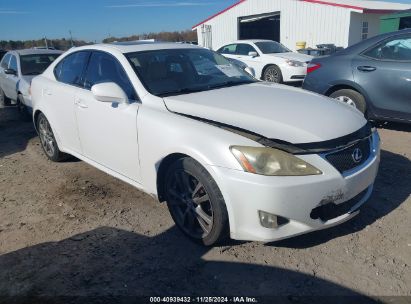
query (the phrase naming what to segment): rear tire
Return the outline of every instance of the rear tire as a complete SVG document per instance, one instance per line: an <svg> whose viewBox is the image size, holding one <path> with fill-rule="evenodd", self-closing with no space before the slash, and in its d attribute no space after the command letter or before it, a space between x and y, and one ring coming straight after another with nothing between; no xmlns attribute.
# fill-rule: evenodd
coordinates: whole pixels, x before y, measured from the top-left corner
<svg viewBox="0 0 411 304"><path fill-rule="evenodd" d="M2 89L0 87L0 106L10 106L11 104L11 99L7 97Z"/></svg>
<svg viewBox="0 0 411 304"><path fill-rule="evenodd" d="M268 66L264 71L263 76L263 80L266 81L276 83L282 83L283 81L282 73L280 68L279 67L275 65L270 65L272 66Z"/></svg>
<svg viewBox="0 0 411 304"><path fill-rule="evenodd" d="M336 91L329 95L329 97L333 98L346 103L349 105L354 107L360 111L364 114L366 113L366 102L364 96L358 92L354 90L348 89L343 89Z"/></svg>
<svg viewBox="0 0 411 304"><path fill-rule="evenodd" d="M214 245L226 239L229 235L229 226L228 215L223 197L215 181L202 165L191 158L186 157L178 160L169 167L166 173L164 181L164 188L165 198L171 215L178 228L191 239L206 246Z"/></svg>
<svg viewBox="0 0 411 304"><path fill-rule="evenodd" d="M64 153L59 150L57 143L50 125L47 119L43 113L40 113L37 118L36 124L41 143L42 148L46 155L51 161L56 162L60 162L69 158L69 155Z"/></svg>

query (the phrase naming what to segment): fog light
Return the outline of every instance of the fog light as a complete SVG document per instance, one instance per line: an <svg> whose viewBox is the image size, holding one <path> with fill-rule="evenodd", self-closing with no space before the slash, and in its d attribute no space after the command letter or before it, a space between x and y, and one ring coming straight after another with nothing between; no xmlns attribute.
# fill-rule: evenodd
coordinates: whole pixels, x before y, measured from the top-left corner
<svg viewBox="0 0 411 304"><path fill-rule="evenodd" d="M277 216L263 211L258 211L261 225L266 228L276 228L278 227L277 220Z"/></svg>
<svg viewBox="0 0 411 304"><path fill-rule="evenodd" d="M262 211L258 211L260 222L263 227L273 229L273 228L277 228L280 226L289 222L289 220L285 218L266 212Z"/></svg>

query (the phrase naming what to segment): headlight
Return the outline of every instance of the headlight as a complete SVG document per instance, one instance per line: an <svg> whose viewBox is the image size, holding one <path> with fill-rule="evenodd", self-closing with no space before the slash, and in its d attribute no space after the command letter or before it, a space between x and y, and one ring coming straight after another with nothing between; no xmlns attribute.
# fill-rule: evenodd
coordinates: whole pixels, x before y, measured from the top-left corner
<svg viewBox="0 0 411 304"><path fill-rule="evenodd" d="M305 62L302 62L294 60L286 60L286 63L291 66L296 67L303 67L307 65Z"/></svg>
<svg viewBox="0 0 411 304"><path fill-rule="evenodd" d="M320 170L297 157L293 155L283 151L271 148L260 147L232 146L230 149L245 171L248 172L262 175L275 176L295 176L316 175L323 174Z"/></svg>

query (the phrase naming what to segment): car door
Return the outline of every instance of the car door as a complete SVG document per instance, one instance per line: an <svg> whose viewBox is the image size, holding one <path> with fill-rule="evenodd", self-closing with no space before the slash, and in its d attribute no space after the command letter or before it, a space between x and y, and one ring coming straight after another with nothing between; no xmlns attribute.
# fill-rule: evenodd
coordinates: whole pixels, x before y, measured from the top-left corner
<svg viewBox="0 0 411 304"><path fill-rule="evenodd" d="M84 72L90 55L89 51L79 51L66 56L63 60L58 63L54 69L54 74L57 81L46 78L43 79L43 97L46 104L45 110L48 110L46 114L53 128L64 148L81 154L81 149L78 131L74 102L76 94L79 89L82 85Z"/></svg>
<svg viewBox="0 0 411 304"><path fill-rule="evenodd" d="M4 92L7 97L13 100L17 100L17 83L19 78L18 76L17 59L16 55L11 54L9 63L8 68L14 70L16 73L16 75L10 74L4 74L4 77L2 83L2 88Z"/></svg>
<svg viewBox="0 0 411 304"><path fill-rule="evenodd" d="M262 74L262 71L265 65L265 63L263 62L259 52L251 44L245 43L239 43L237 45L235 53L236 55L235 59L239 60L243 62L250 67L251 67L255 70L255 74L258 79L261 74ZM250 56L249 54L250 52L254 52L258 55L256 56Z"/></svg>
<svg viewBox="0 0 411 304"><path fill-rule="evenodd" d="M7 69L8 69L10 58L11 55L10 54L6 54L2 59L0 65L0 88L4 91L5 82L6 78L8 75L3 72Z"/></svg>
<svg viewBox="0 0 411 304"><path fill-rule="evenodd" d="M84 89L78 91L75 97L76 109L76 113L82 150L82 154L88 158L128 178L138 182L140 180L139 171L138 143L137 132L137 115L140 104L134 89L125 71L117 59L110 54L104 52L96 51L92 53L85 75ZM113 82L119 85L128 96L129 102L124 104L102 102L97 100L91 92L91 87L96 83Z"/></svg>
<svg viewBox="0 0 411 304"><path fill-rule="evenodd" d="M352 62L354 79L365 91L372 106L374 113L378 116L390 118L404 119L411 120L411 35L398 35L391 37L380 43L368 49L361 54L353 58Z"/></svg>

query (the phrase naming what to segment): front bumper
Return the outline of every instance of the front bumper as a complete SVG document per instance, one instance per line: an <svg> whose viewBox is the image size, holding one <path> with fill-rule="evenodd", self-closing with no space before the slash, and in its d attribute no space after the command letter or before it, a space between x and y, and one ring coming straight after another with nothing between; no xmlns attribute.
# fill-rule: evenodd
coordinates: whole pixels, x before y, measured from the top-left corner
<svg viewBox="0 0 411 304"><path fill-rule="evenodd" d="M239 240L274 241L333 226L348 220L359 213L358 208L370 197L380 161L379 140L378 134L375 132L372 137L372 151L370 156L364 164L346 174L340 174L329 162L319 155L303 155L299 156L322 171L323 175L288 177L264 176L225 168L210 166L210 170L216 179L224 197L229 215L231 238ZM331 202L338 206L350 200L355 200L346 213L330 219L312 218L312 211L326 202ZM264 211L285 218L288 222L276 228L265 228L260 223L258 211Z"/></svg>
<svg viewBox="0 0 411 304"><path fill-rule="evenodd" d="M295 82L304 80L305 77L307 73L307 67L296 67L290 66L287 64L283 64L285 65L281 65L282 74L284 83L285 82Z"/></svg>

